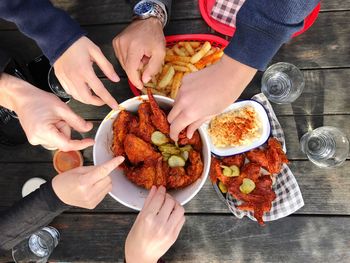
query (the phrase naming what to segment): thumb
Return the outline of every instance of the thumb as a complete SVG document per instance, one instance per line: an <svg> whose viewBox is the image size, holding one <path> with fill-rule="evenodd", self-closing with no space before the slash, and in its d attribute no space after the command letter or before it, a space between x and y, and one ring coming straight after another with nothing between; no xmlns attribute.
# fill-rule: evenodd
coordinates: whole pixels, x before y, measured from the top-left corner
<svg viewBox="0 0 350 263"><path fill-rule="evenodd" d="M156 75L160 70L162 66L164 58L164 54L161 52L155 52L151 57L142 76L142 79L143 83L147 83L151 80L152 76Z"/></svg>
<svg viewBox="0 0 350 263"><path fill-rule="evenodd" d="M66 105L68 107L61 108L59 112L60 115L63 120L71 127L75 130L79 132L86 132L90 131L93 127L93 124L90 122L88 122L81 117L75 113Z"/></svg>
<svg viewBox="0 0 350 263"><path fill-rule="evenodd" d="M88 180L90 184L94 184L96 183L107 176L124 161L125 158L122 156L118 156L100 165L96 166L94 170L88 174Z"/></svg>

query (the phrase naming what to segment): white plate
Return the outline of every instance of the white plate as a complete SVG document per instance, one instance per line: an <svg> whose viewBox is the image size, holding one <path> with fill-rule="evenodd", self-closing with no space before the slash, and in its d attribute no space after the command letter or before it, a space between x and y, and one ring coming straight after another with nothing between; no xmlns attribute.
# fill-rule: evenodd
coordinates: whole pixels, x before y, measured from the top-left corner
<svg viewBox="0 0 350 263"><path fill-rule="evenodd" d="M234 110L236 110L243 107L250 106L254 108L262 124L261 130L259 131L261 135L260 137L253 141L249 144L241 146L229 147L218 147L214 146L209 134L208 130L210 121L208 121L201 126L206 130L208 135L211 152L219 156L228 156L237 154L248 151L254 148L258 147L266 142L270 135L270 125L268 117L266 111L263 106L259 103L253 100L243 100L245 101L240 101L232 104L223 111L223 113Z"/></svg>
<svg viewBox="0 0 350 263"><path fill-rule="evenodd" d="M110 194L115 200L128 207L137 210L141 210L142 207L149 191L134 184L125 177L123 171L119 169L117 169L111 173L113 187ZM97 165L101 164L113 158L113 154L111 150L113 135L113 131L112 129L113 123L119 112L120 111L111 111L105 118L99 127L95 137L95 144L93 150L93 156L94 164ZM168 191L182 206L188 202L197 194L204 184L209 174L210 162L211 155L209 145L209 140L204 129L200 127L199 131L203 146L202 151L204 166L203 172L200 178L192 184L182 189ZM144 100L148 100L148 95L141 96L132 98L120 104L121 107L131 112L137 112L138 107ZM172 99L161 96L155 95L155 99L162 108L167 110L171 108L174 102Z"/></svg>

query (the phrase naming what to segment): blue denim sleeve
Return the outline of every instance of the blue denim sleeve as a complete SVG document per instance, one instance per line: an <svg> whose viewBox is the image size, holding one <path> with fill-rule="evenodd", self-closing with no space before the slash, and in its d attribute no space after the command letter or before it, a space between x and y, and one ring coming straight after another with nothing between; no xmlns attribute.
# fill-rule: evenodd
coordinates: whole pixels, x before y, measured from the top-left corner
<svg viewBox="0 0 350 263"><path fill-rule="evenodd" d="M36 42L43 52L45 56L49 59L52 65L58 57L78 39L86 33L80 28L77 22L70 18L68 14L61 10L53 6L49 0L0 0L0 17L8 21L15 23L20 31L24 34L36 41Z"/></svg>
<svg viewBox="0 0 350 263"><path fill-rule="evenodd" d="M272 58L277 52L283 43L287 42L291 38L292 34L298 31L303 27L304 19L315 7L320 0L266 0L246 0L237 15L236 32L225 50L225 54L238 61L244 64L263 71Z"/></svg>

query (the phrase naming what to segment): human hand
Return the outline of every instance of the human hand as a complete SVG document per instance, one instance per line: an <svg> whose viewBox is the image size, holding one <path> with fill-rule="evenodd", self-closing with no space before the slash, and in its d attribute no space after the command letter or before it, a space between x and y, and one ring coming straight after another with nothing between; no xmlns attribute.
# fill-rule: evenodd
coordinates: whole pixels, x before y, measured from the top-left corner
<svg viewBox="0 0 350 263"><path fill-rule="evenodd" d="M125 255L127 263L141 262L146 263L155 263L162 256L163 256L176 240L185 222L184 211L183 207L166 192L165 188L162 186L157 189L153 185L146 200L143 208L137 217L127 237L125 245Z"/></svg>
<svg viewBox="0 0 350 263"><path fill-rule="evenodd" d="M143 88L143 83L147 83L151 78L159 72L163 63L165 55L165 41L162 24L157 18L149 18L145 20L138 20L133 22L122 32L113 39L113 47L116 55L121 65L126 72L131 82L140 90ZM146 67L141 77L139 72L146 64Z"/></svg>
<svg viewBox="0 0 350 263"><path fill-rule="evenodd" d="M257 70L241 63L225 55L224 55L220 61L215 64L204 69L187 75L183 78L181 87L177 96L173 107L168 116L168 120L170 124L170 137L177 142L179 132L187 127L187 137L191 138L193 134L202 124L213 116L220 113L237 99L249 83L255 74Z"/></svg>
<svg viewBox="0 0 350 263"><path fill-rule="evenodd" d="M94 140L87 138L80 140L72 140L70 137L72 128L79 132L86 132L92 129L93 125L74 113L70 108L53 94L43 91L20 79L4 73L1 75L0 86L4 89L0 89L0 104L16 112L16 113L29 141L33 145L37 145L41 144L47 146L58 148L64 151L75 150L80 150L93 145Z"/></svg>
<svg viewBox="0 0 350 263"><path fill-rule="evenodd" d="M96 75L92 66L95 62L103 72L111 81L116 82L120 80L111 63L106 58L101 51L99 47L86 37L81 37L68 48L53 64L56 76L66 92L82 103L98 106L104 105L106 102L112 109L117 109L118 105L116 101L106 89L103 84Z"/></svg>
<svg viewBox="0 0 350 263"><path fill-rule="evenodd" d="M55 176L52 181L52 186L55 193L61 201L69 205L83 208L92 209L96 207L112 189L112 181L109 174L124 161L124 157L120 156L102 164L97 166L87 166L79 167Z"/></svg>

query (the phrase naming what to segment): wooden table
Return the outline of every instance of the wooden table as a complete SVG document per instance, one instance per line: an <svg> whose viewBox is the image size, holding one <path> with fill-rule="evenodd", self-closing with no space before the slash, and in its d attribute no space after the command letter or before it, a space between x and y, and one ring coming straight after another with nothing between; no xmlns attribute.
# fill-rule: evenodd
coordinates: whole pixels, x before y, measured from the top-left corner
<svg viewBox="0 0 350 263"><path fill-rule="evenodd" d="M246 218L238 221L218 198L208 180L198 195L185 207L187 220L178 240L163 258L168 262L350 262L350 174L350 160L340 168L328 170L317 168L301 153L298 140L308 127L318 127L324 125L340 127L350 136L350 5L350 0L329 0L322 3L322 10L314 26L307 32L284 45L275 57L272 62L283 61L293 63L303 71L306 83L305 90L301 97L293 105L273 106L285 132L290 166L300 186L306 205L294 214L286 218L268 223L264 228ZM95 210L73 209L56 218L52 224L59 229L62 239L52 256L54 261L85 262L100 261L109 262L122 262L124 241L129 230L136 216L135 212L121 205L108 196ZM120 68L113 53L111 42L114 36L130 23L130 8L124 1L108 0L95 1L91 0L80 1L56 0L52 1L76 18L89 33L90 38L97 43L116 67L122 78L120 83L114 84L101 75L103 82L119 103L132 96L124 73ZM49 179L55 175L52 165L52 153L40 147L25 145L15 149L0 149L0 209L4 209L20 198L21 187L26 180L34 176ZM199 14L196 0L175 0L173 10L171 23L166 30L166 34L202 33L212 33ZM0 46L9 48L27 62L32 59L41 52L33 41L20 34L12 24L0 21ZM101 120L109 111L108 107L92 107L73 101L69 104L74 111L87 119L95 121L95 129L88 135L93 136ZM241 97L248 98L260 91L261 73L257 75ZM92 149L83 151L86 164L92 163ZM11 260L10 253L0 254L0 262Z"/></svg>

